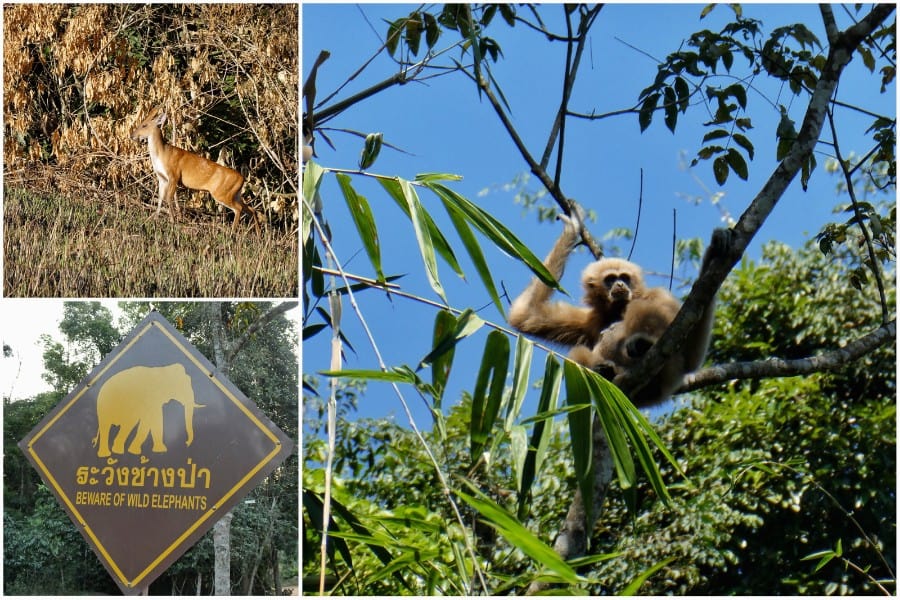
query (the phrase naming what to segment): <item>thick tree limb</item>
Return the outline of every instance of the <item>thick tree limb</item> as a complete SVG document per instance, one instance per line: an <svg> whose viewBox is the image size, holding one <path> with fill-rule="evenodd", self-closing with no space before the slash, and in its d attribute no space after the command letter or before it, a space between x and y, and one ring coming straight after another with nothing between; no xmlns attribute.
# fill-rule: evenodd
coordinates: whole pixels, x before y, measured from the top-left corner
<svg viewBox="0 0 900 600"><path fill-rule="evenodd" d="M759 361L729 363L705 368L685 376L680 392L686 392L733 380L797 376L837 369L864 356L896 339L896 320L879 327L871 333L849 343L845 347L802 359L787 360L775 358Z"/></svg>
<svg viewBox="0 0 900 600"><path fill-rule="evenodd" d="M734 227L731 245L726 253L711 260L706 271L700 274L682 308L669 329L650 349L642 362L622 378L620 385L627 394L635 392L658 371L668 358L674 354L690 329L697 323L703 312L703 308L709 304L731 269L744 253L747 247L816 146L827 114L828 105L843 69L848 63L857 45L881 24L894 9L894 4L876 5L866 17L837 36L837 43L831 46L820 78L810 100L797 140L789 153L779 164Z"/></svg>

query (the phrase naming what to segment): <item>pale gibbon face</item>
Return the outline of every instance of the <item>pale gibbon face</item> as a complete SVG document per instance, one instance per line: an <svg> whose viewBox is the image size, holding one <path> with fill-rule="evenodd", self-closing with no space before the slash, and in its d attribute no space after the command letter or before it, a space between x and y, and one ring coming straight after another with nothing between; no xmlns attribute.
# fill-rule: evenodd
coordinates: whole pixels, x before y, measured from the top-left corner
<svg viewBox="0 0 900 600"><path fill-rule="evenodd" d="M643 294L644 288L642 271L639 266L627 260L615 258L605 258L588 265L582 274L582 280L585 291L584 303L590 306L599 306L624 305Z"/></svg>

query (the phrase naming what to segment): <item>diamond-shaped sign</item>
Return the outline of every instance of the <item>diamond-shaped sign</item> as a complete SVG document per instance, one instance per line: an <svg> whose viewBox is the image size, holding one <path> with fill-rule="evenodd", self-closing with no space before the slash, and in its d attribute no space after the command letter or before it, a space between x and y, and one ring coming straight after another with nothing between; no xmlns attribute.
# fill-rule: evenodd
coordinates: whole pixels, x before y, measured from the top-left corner
<svg viewBox="0 0 900 600"><path fill-rule="evenodd" d="M152 311L19 445L125 594L140 593L292 452L292 442L160 314Z"/></svg>

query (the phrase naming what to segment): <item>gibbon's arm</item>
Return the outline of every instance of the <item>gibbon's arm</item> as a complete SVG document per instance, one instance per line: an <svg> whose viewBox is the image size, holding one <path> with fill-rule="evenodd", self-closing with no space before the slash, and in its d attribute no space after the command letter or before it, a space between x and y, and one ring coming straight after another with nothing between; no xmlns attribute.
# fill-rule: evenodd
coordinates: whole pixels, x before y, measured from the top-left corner
<svg viewBox="0 0 900 600"><path fill-rule="evenodd" d="M563 302L549 303L553 290L535 277L529 285L512 303L509 313L509 323L519 331L534 335L548 341L569 345L583 343L596 337L597 329L591 330L593 324L592 309ZM576 219L561 218L565 224L563 232L544 261L544 265L557 281L562 278L567 260L578 242L580 222Z"/></svg>

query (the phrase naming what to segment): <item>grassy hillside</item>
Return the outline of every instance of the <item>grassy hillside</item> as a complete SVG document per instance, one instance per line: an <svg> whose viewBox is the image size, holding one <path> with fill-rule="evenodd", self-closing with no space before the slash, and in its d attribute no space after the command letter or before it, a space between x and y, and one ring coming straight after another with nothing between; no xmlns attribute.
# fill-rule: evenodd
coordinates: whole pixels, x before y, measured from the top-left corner
<svg viewBox="0 0 900 600"><path fill-rule="evenodd" d="M4 296L14 297L296 297L298 293L298 250L296 233L266 231L264 226L258 234L248 222L243 222L235 234L231 233L231 214L182 215L178 223L171 223L163 212L157 219L153 211L136 204L101 203L94 199L55 196L29 191L22 187L7 186L4 192Z"/></svg>

